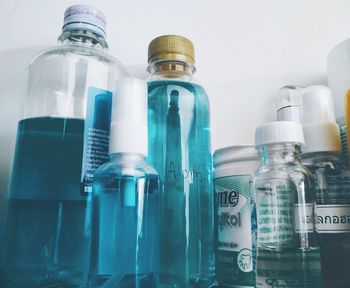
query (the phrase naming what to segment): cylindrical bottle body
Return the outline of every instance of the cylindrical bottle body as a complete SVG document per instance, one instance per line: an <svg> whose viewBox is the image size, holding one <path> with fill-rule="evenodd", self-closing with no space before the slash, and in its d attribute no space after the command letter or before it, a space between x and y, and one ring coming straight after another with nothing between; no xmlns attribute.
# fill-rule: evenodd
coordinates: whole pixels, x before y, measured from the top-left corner
<svg viewBox="0 0 350 288"><path fill-rule="evenodd" d="M346 267L346 263L350 256L350 249L349 245L350 237L350 222L346 219L350 218L350 171L345 164L341 156L340 152L317 152L306 154L303 161L306 167L312 172L315 183L316 196L315 217L315 227L320 239L321 257L321 263L324 288L337 287L346 287L350 281L350 277Z"/></svg>
<svg viewBox="0 0 350 288"><path fill-rule="evenodd" d="M319 247L317 236L314 230L314 198L311 174L299 161L291 144L271 144L262 149L262 163L259 167L254 177L254 182L257 216L258 235L257 240L257 287L274 287L278 285L287 284L288 287L321 287L321 281Z"/></svg>
<svg viewBox="0 0 350 288"><path fill-rule="evenodd" d="M69 287L83 287L87 276L90 232L90 222L87 211L89 207L87 192L81 183L94 168L90 156L96 142L102 147L95 163L100 164L108 159L108 136L109 130L108 116L115 79L125 74L124 70L114 59L98 49L77 44L65 45L44 51L34 58L29 67L29 77L24 119L19 122L9 198L5 269L9 287L31 287L55 283Z"/></svg>
<svg viewBox="0 0 350 288"><path fill-rule="evenodd" d="M160 183L159 178L154 169L150 168L143 160L136 160L129 157L122 163L118 160L109 162L103 165L96 171L93 189L93 198L92 202L93 218L91 261L89 287L95 288L100 287L157 287L158 283L159 259L159 193Z"/></svg>
<svg viewBox="0 0 350 288"><path fill-rule="evenodd" d="M251 196L251 187L250 183L252 175L258 167L259 161L258 155L253 146L246 145L229 147L217 150L214 154L214 168L215 216L215 243L216 279L222 287L255 287L255 275L253 267L253 261L254 257L253 248L256 230L256 221L255 208Z"/></svg>
<svg viewBox="0 0 350 288"><path fill-rule="evenodd" d="M149 80L148 86L149 134L149 160L159 173L162 183L161 212L160 275L160 282L167 287L207 287L213 282L214 274L213 225L213 203L212 162L210 142L210 130L209 105L206 93L202 87L187 80L170 78L158 79Z"/></svg>

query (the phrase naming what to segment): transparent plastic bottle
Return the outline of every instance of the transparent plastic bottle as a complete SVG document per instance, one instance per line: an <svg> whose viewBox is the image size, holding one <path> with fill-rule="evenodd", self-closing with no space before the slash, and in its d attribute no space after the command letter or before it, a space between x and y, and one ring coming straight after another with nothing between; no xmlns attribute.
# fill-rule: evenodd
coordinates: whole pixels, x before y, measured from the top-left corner
<svg viewBox="0 0 350 288"><path fill-rule="evenodd" d="M92 250L90 277L90 287L94 288L98 287L111 288L123 287L128 288L157 287L158 279L159 261L159 194L160 182L156 170L146 162L147 150L147 86L144 81L132 78L127 78L118 84L116 100L114 104L110 146L111 160L97 169L93 187L93 221Z"/></svg>
<svg viewBox="0 0 350 288"><path fill-rule="evenodd" d="M304 90L301 95L303 106L301 117L305 138L306 145L303 149L302 162L311 171L315 181L316 193L315 220L316 230L319 235L321 252L321 263L324 288L337 288L348 287L350 282L350 276L348 272L348 262L350 258L350 218L350 171L347 167L346 160L342 155L342 151L339 127L336 122L332 93L328 87L322 86L310 86Z"/></svg>
<svg viewBox="0 0 350 288"><path fill-rule="evenodd" d="M100 164L108 159L108 146L110 105L116 79L126 73L120 63L105 52L107 45L105 38L105 16L93 7L81 5L70 6L65 12L64 23L58 46L44 51L35 56L29 66L29 76L24 118L19 122L9 198L9 207L6 237L5 270L6 283L1 283L0 287L83 287L86 282L88 267L90 228L88 213L89 206L84 182L87 175L97 168L91 163ZM91 140L99 141L101 152L98 157L91 159L91 153L98 147L91 147Z"/></svg>
<svg viewBox="0 0 350 288"><path fill-rule="evenodd" d="M151 74L148 85L149 149L149 160L158 172L162 182L161 210L160 277L161 287L207 287L214 282L214 255L213 238L214 220L212 170L212 162L210 142L210 129L209 104L207 95L203 88L195 82L192 76L195 70L194 63L194 50L193 45L188 39L173 35L157 37L149 44L149 65L148 69Z"/></svg>
<svg viewBox="0 0 350 288"><path fill-rule="evenodd" d="M300 163L300 147L304 142L301 124L294 122L282 121L264 124L256 129L256 145L259 149L261 157L261 164L254 176L254 185L257 216L257 277L256 286L260 287L317 288L321 287L320 256L319 245L313 222L314 212L314 199L311 173Z"/></svg>
<svg viewBox="0 0 350 288"><path fill-rule="evenodd" d="M300 115L301 103L300 94L304 87L300 86L291 85L287 85L280 88L277 92L277 121L287 121L300 122Z"/></svg>

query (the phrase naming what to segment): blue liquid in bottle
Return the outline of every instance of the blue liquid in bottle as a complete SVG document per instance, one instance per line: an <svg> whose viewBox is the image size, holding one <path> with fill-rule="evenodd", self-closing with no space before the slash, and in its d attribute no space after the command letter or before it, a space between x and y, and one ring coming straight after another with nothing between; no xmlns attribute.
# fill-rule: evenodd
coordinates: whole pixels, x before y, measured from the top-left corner
<svg viewBox="0 0 350 288"><path fill-rule="evenodd" d="M208 287L213 283L214 271L213 225L212 162L210 144L209 104L206 93L202 87L189 81L163 79L149 82L148 92L149 122L149 160L159 173L163 186L161 200L160 279L161 287Z"/></svg>
<svg viewBox="0 0 350 288"><path fill-rule="evenodd" d="M87 198L80 195L80 181L82 158L84 121L79 119L70 119L46 117L24 119L19 122L14 164L13 168L6 239L6 252L5 273L6 277L0 286L14 288L33 287L48 287L55 282L56 287L82 287L88 266L88 255L89 235L86 229L90 223L85 212L87 206Z"/></svg>
<svg viewBox="0 0 350 288"><path fill-rule="evenodd" d="M93 123L95 111L102 113L107 122L107 113L110 108L108 101L116 80L126 73L120 63L106 53L107 43L105 39L105 16L95 8L84 5L75 5L68 8L65 13L64 23L58 46L50 48L37 54L29 64L28 87L25 104L25 115L19 123L15 155L10 190L6 234L4 262L0 264L0 287L13 288L86 287L88 274L91 230L89 196L81 193L81 178L87 174L87 167L99 165L94 160L101 160L108 149L108 131L91 131L90 127L102 130L100 123ZM104 149L96 151L92 146L102 138ZM84 140L84 134L93 136ZM90 154L99 156L91 160ZM83 168L83 155L86 162Z"/></svg>
<svg viewBox="0 0 350 288"><path fill-rule="evenodd" d="M113 155L111 161L103 165L96 171L93 189L93 227L90 287L99 287L110 288L123 287L127 288L136 287L144 288L149 287L157 287L158 277L159 213L159 179L154 169L144 162L144 157L137 154L120 154Z"/></svg>
<svg viewBox="0 0 350 288"><path fill-rule="evenodd" d="M147 85L145 81L133 78L127 77L117 83L116 96L113 102L109 149L110 161L99 167L96 172L93 184L93 227L89 287L118 288L139 288L158 287L159 251L159 178L155 169L146 162L148 140L147 135Z"/></svg>

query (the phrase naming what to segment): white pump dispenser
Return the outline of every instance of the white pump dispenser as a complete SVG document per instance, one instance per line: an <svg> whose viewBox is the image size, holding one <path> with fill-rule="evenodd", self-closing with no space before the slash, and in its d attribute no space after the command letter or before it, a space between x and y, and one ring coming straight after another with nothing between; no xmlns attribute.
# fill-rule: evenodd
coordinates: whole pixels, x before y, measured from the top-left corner
<svg viewBox="0 0 350 288"><path fill-rule="evenodd" d="M113 100L112 111L112 117L110 133L110 141L109 152L110 154L119 153L138 153L147 156L148 154L148 140L147 117L147 85L145 81L136 78L126 77L121 79L117 82L116 93Z"/></svg>
<svg viewBox="0 0 350 288"><path fill-rule="evenodd" d="M323 152L341 152L341 147L339 127L336 121L334 109L333 98L331 91L327 86L311 86L304 89L301 94L302 105L301 112L301 121L303 128L305 140L305 146L302 153Z"/></svg>

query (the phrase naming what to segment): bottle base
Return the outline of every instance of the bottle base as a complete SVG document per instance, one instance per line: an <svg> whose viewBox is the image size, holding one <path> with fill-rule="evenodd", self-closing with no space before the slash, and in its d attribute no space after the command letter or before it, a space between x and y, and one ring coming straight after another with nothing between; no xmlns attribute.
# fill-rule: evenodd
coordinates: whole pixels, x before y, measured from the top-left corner
<svg viewBox="0 0 350 288"><path fill-rule="evenodd" d="M152 288L157 287L157 279L156 274L152 273L145 274L127 274L121 275L123 274L113 275L100 275L91 282L89 286L91 288L103 287L104 288Z"/></svg>
<svg viewBox="0 0 350 288"><path fill-rule="evenodd" d="M161 274L160 277L158 288L203 288L218 287L215 284L214 277L205 279L202 279L198 277L191 277L190 279L186 279L172 274Z"/></svg>
<svg viewBox="0 0 350 288"><path fill-rule="evenodd" d="M86 278L79 272L75 273L64 271L60 271L53 273L39 273L36 271L27 272L17 271L18 272L5 273L7 274L0 278L0 287L3 288L67 288L85 288Z"/></svg>

